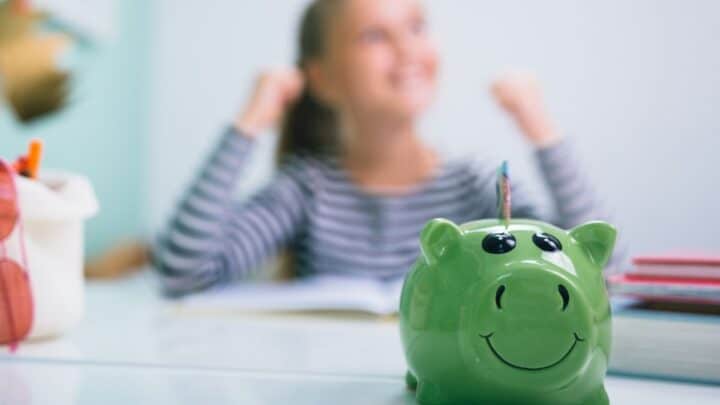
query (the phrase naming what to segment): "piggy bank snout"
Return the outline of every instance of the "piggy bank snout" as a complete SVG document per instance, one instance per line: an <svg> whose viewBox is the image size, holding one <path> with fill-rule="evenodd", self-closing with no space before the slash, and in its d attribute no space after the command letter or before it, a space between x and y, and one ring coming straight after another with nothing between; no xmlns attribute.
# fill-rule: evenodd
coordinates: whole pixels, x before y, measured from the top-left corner
<svg viewBox="0 0 720 405"><path fill-rule="evenodd" d="M574 307L581 304L580 294L573 282L553 272L539 268L528 267L512 271L497 279L494 287L495 301L496 308L504 312L516 313L520 316L524 313L534 316L543 314L548 315L566 312Z"/></svg>

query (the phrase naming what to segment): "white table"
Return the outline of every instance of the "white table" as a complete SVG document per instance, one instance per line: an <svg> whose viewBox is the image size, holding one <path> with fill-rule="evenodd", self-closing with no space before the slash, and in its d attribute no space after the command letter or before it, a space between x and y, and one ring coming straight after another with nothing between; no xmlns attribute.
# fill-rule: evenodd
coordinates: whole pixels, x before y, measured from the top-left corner
<svg viewBox="0 0 720 405"><path fill-rule="evenodd" d="M81 325L61 339L23 344L17 354L11 356L4 350L0 356L0 404L80 404L113 403L154 404L229 403L260 404L293 403L400 404L415 403L403 386L404 362L395 322L363 319L350 320L324 317L233 314L190 314L159 298L152 278L147 273L119 282L89 284L87 292L87 317ZM607 377L607 389L614 404L637 403L669 404L682 403L705 404L718 403L720 387L615 377Z"/></svg>

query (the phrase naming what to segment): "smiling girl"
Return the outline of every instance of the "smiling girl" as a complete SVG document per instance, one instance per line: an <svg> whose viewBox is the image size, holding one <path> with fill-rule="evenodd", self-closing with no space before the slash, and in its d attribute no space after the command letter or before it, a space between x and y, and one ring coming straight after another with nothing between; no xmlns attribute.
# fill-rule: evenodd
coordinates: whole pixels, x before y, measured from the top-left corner
<svg viewBox="0 0 720 405"><path fill-rule="evenodd" d="M314 0L306 11L300 28L298 68L266 72L259 79L249 103L228 128L178 206L153 256L167 294L178 295L245 278L271 256L283 251L291 251L297 275L336 274L388 279L402 278L419 254L418 236L425 222L438 216L458 223L496 216L495 175L496 162L447 161L420 138L417 123L435 97L439 60L437 49L427 29L426 16L419 0ZM540 218L536 203L514 182L512 208L514 217L539 218L568 229L586 220L603 218L589 184L578 173L577 161L568 142L555 130L545 110L538 87L530 79L512 78L495 83L492 92L535 148L535 157L556 205L555 218ZM282 133L277 152L278 171L269 184L247 201L234 203L232 191L255 147L257 137L282 120Z"/></svg>

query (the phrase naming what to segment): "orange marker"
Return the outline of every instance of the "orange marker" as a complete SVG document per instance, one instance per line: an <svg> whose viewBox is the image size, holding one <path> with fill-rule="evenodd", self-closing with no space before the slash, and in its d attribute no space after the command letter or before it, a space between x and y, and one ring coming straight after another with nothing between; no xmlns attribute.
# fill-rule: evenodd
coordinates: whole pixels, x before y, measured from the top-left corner
<svg viewBox="0 0 720 405"><path fill-rule="evenodd" d="M37 139L33 139L30 143L29 148L27 159L27 163L26 170L29 178L36 179L39 171L42 154L43 144L41 140Z"/></svg>

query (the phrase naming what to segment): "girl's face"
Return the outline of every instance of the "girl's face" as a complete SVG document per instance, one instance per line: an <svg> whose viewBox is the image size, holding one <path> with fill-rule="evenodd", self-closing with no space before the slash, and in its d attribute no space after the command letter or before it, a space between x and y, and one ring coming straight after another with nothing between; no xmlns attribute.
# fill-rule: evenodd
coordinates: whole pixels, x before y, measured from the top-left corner
<svg viewBox="0 0 720 405"><path fill-rule="evenodd" d="M379 118L402 119L412 119L424 110L434 99L438 66L438 55L436 47L428 35L424 11L419 0L346 0L331 19L328 29L329 37L325 55L317 65L314 82L320 94L330 104L342 112L348 111L366 116L370 114Z"/></svg>

